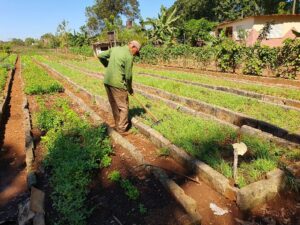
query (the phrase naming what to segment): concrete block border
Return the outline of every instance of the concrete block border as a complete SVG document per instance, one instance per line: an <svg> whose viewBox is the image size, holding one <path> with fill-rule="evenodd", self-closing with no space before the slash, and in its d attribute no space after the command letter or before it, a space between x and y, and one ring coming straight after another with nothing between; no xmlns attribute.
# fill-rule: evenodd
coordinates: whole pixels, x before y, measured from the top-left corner
<svg viewBox="0 0 300 225"><path fill-rule="evenodd" d="M21 83L22 89L24 94L22 107L24 116L25 143L26 160L25 158L26 163L27 177L27 184L30 190L31 190L30 195L30 211L34 213L33 220L33 224L40 225L45 225L44 208L44 203L45 193L38 189L34 187L37 183L37 179L35 171L33 167L34 157L34 143L31 131L32 128L31 119L29 108L29 103L26 95L24 91L25 85L22 75L22 64L20 58L20 73Z"/></svg>
<svg viewBox="0 0 300 225"><path fill-rule="evenodd" d="M278 192L284 188L284 174L280 169L276 169L281 176L268 176L267 179L258 181L247 186L241 189L236 188L230 185L230 181L224 176L206 164L190 156L182 149L173 144L159 133L150 127L142 123L135 118L132 118L132 123L139 131L150 139L155 144L159 147L164 147L169 149L171 153L170 156L180 163L188 168L197 174L197 176L221 194L226 197L237 202L238 206L243 210L249 210L257 205L262 203L274 197ZM93 99L97 99L97 103L105 108L109 112L107 100L100 96L95 96L87 91L88 95ZM37 63L53 72L66 81L70 81L66 77L43 63ZM83 91L86 90L73 82L68 82L78 89ZM276 172L272 171L269 173L272 174ZM265 186L265 184L270 184L272 185ZM257 198L253 198L253 196L257 196Z"/></svg>

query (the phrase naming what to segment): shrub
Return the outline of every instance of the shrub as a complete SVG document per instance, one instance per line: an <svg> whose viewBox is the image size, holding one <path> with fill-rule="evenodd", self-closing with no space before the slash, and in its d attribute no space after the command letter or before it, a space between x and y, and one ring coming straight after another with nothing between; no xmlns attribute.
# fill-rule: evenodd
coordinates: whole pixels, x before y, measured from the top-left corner
<svg viewBox="0 0 300 225"><path fill-rule="evenodd" d="M220 71L226 72L230 70L230 68L234 74L238 66L241 61L243 53L243 48L241 45L230 39L225 39L225 40L220 43L220 44L216 46L217 50L216 58L217 62L217 66L222 70Z"/></svg>
<svg viewBox="0 0 300 225"><path fill-rule="evenodd" d="M285 40L284 45L280 49L278 53L277 63L277 67L276 76L279 77L287 78L291 79L295 79L297 74L300 70L300 40L298 39L289 39Z"/></svg>

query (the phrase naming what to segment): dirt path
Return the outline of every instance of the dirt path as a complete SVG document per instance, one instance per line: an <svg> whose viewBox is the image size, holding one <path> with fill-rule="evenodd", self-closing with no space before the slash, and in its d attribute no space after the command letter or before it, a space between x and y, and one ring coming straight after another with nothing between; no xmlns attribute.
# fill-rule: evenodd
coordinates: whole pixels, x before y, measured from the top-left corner
<svg viewBox="0 0 300 225"><path fill-rule="evenodd" d="M10 96L8 108L6 113L7 117L4 121L3 129L1 131L2 142L0 156L0 221L9 219L16 215L18 203L25 197L27 185L26 183L25 156L25 133L23 123L24 117L22 109L23 97L20 75L20 60L18 59L16 66L12 88Z"/></svg>

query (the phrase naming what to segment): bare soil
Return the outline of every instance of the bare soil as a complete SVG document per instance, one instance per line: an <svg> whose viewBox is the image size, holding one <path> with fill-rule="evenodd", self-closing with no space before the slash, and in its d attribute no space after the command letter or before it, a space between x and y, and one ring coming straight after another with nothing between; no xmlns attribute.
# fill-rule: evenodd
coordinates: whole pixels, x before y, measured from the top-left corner
<svg viewBox="0 0 300 225"><path fill-rule="evenodd" d="M4 122L1 127L1 140L0 163L0 221L14 220L16 217L18 204L20 203L28 196L26 178L25 149L25 131L23 122L24 120L24 116L22 108L23 98L23 94L20 76L20 62L18 59L16 66L11 92L12 93L8 93L9 99L9 104L7 110L4 112L5 116Z"/></svg>

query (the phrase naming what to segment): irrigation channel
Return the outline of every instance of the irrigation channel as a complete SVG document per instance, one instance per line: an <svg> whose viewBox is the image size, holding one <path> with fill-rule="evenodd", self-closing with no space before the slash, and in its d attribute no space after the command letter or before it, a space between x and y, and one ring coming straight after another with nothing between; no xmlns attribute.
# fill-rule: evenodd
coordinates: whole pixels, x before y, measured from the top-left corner
<svg viewBox="0 0 300 225"><path fill-rule="evenodd" d="M165 167L168 165L162 157L157 157L158 147L159 145L164 146L160 143L157 143L158 138L147 136L147 132L154 132L149 127L144 129L144 133L148 138L137 132L132 133L123 137L133 145L135 146L134 149L138 151L138 157L134 152L133 157L136 158L139 165L146 165L168 191L172 193L173 197L183 206L194 222L197 221L203 224L238 224L241 219L251 219L255 218L255 214L251 215L243 215L234 202L235 196L227 189L224 191L227 193L220 194L220 191L212 189L208 183L201 180L198 180L193 171L183 163L177 164L181 161L170 158L167 159L171 161L170 165L177 165L183 169L180 173L174 172L178 175L184 171L189 173L184 173L185 179L178 179L170 180L168 177L168 183L162 178L165 177L163 170L176 172L176 167ZM96 97L80 86L45 64L37 63L42 67L50 74L63 84L70 96L76 96L73 100L82 101L81 105L91 114L95 113L111 127L113 125L111 116L108 114L109 110L106 102ZM229 211L222 216L215 215L211 209L211 203L215 204L228 210ZM261 215L260 210L256 208L256 215ZM133 124L138 127L138 121L133 120ZM136 111L140 111L142 109L136 109ZM149 138L153 143L149 143ZM189 156L181 156L184 158ZM144 141L147 141L147 145ZM186 162L191 162L187 160Z"/></svg>
<svg viewBox="0 0 300 225"><path fill-rule="evenodd" d="M286 130L272 124L252 118L248 116L219 107L189 98L181 97L154 87L136 83L135 88L137 92L151 99L162 100L168 103L172 108L182 109L182 111L195 115L199 114L200 117L207 117L216 119L219 122L227 124L232 124L236 129L245 125L259 130L253 131L262 134L260 131L267 132L264 137L270 138L269 134L274 135L272 139L279 144L295 146L300 143L300 135L296 134L291 134ZM293 110L300 111L300 102L287 99L276 98L272 96L260 95L260 98L267 99L263 103L273 104L286 110ZM96 78L103 79L103 74L97 73L66 63L65 65L72 69L79 71L85 74ZM142 74L140 75L153 77L165 80L175 80L156 75L140 73ZM258 94L241 91L244 96L256 98ZM267 100L271 98L273 101L285 103L290 102L292 106L288 106L280 104L276 104ZM182 82L188 84L192 84L189 82ZM207 88L215 89L213 86Z"/></svg>
<svg viewBox="0 0 300 225"><path fill-rule="evenodd" d="M16 219L18 210L18 205L23 203L28 197L29 193L27 189L27 175L25 159L25 131L24 124L25 116L22 108L24 95L22 91L21 75L20 60L18 59L15 65L16 65L15 69L11 72L6 83L6 87L4 91L6 96L1 110L1 139L0 162L0 221L12 221Z"/></svg>

